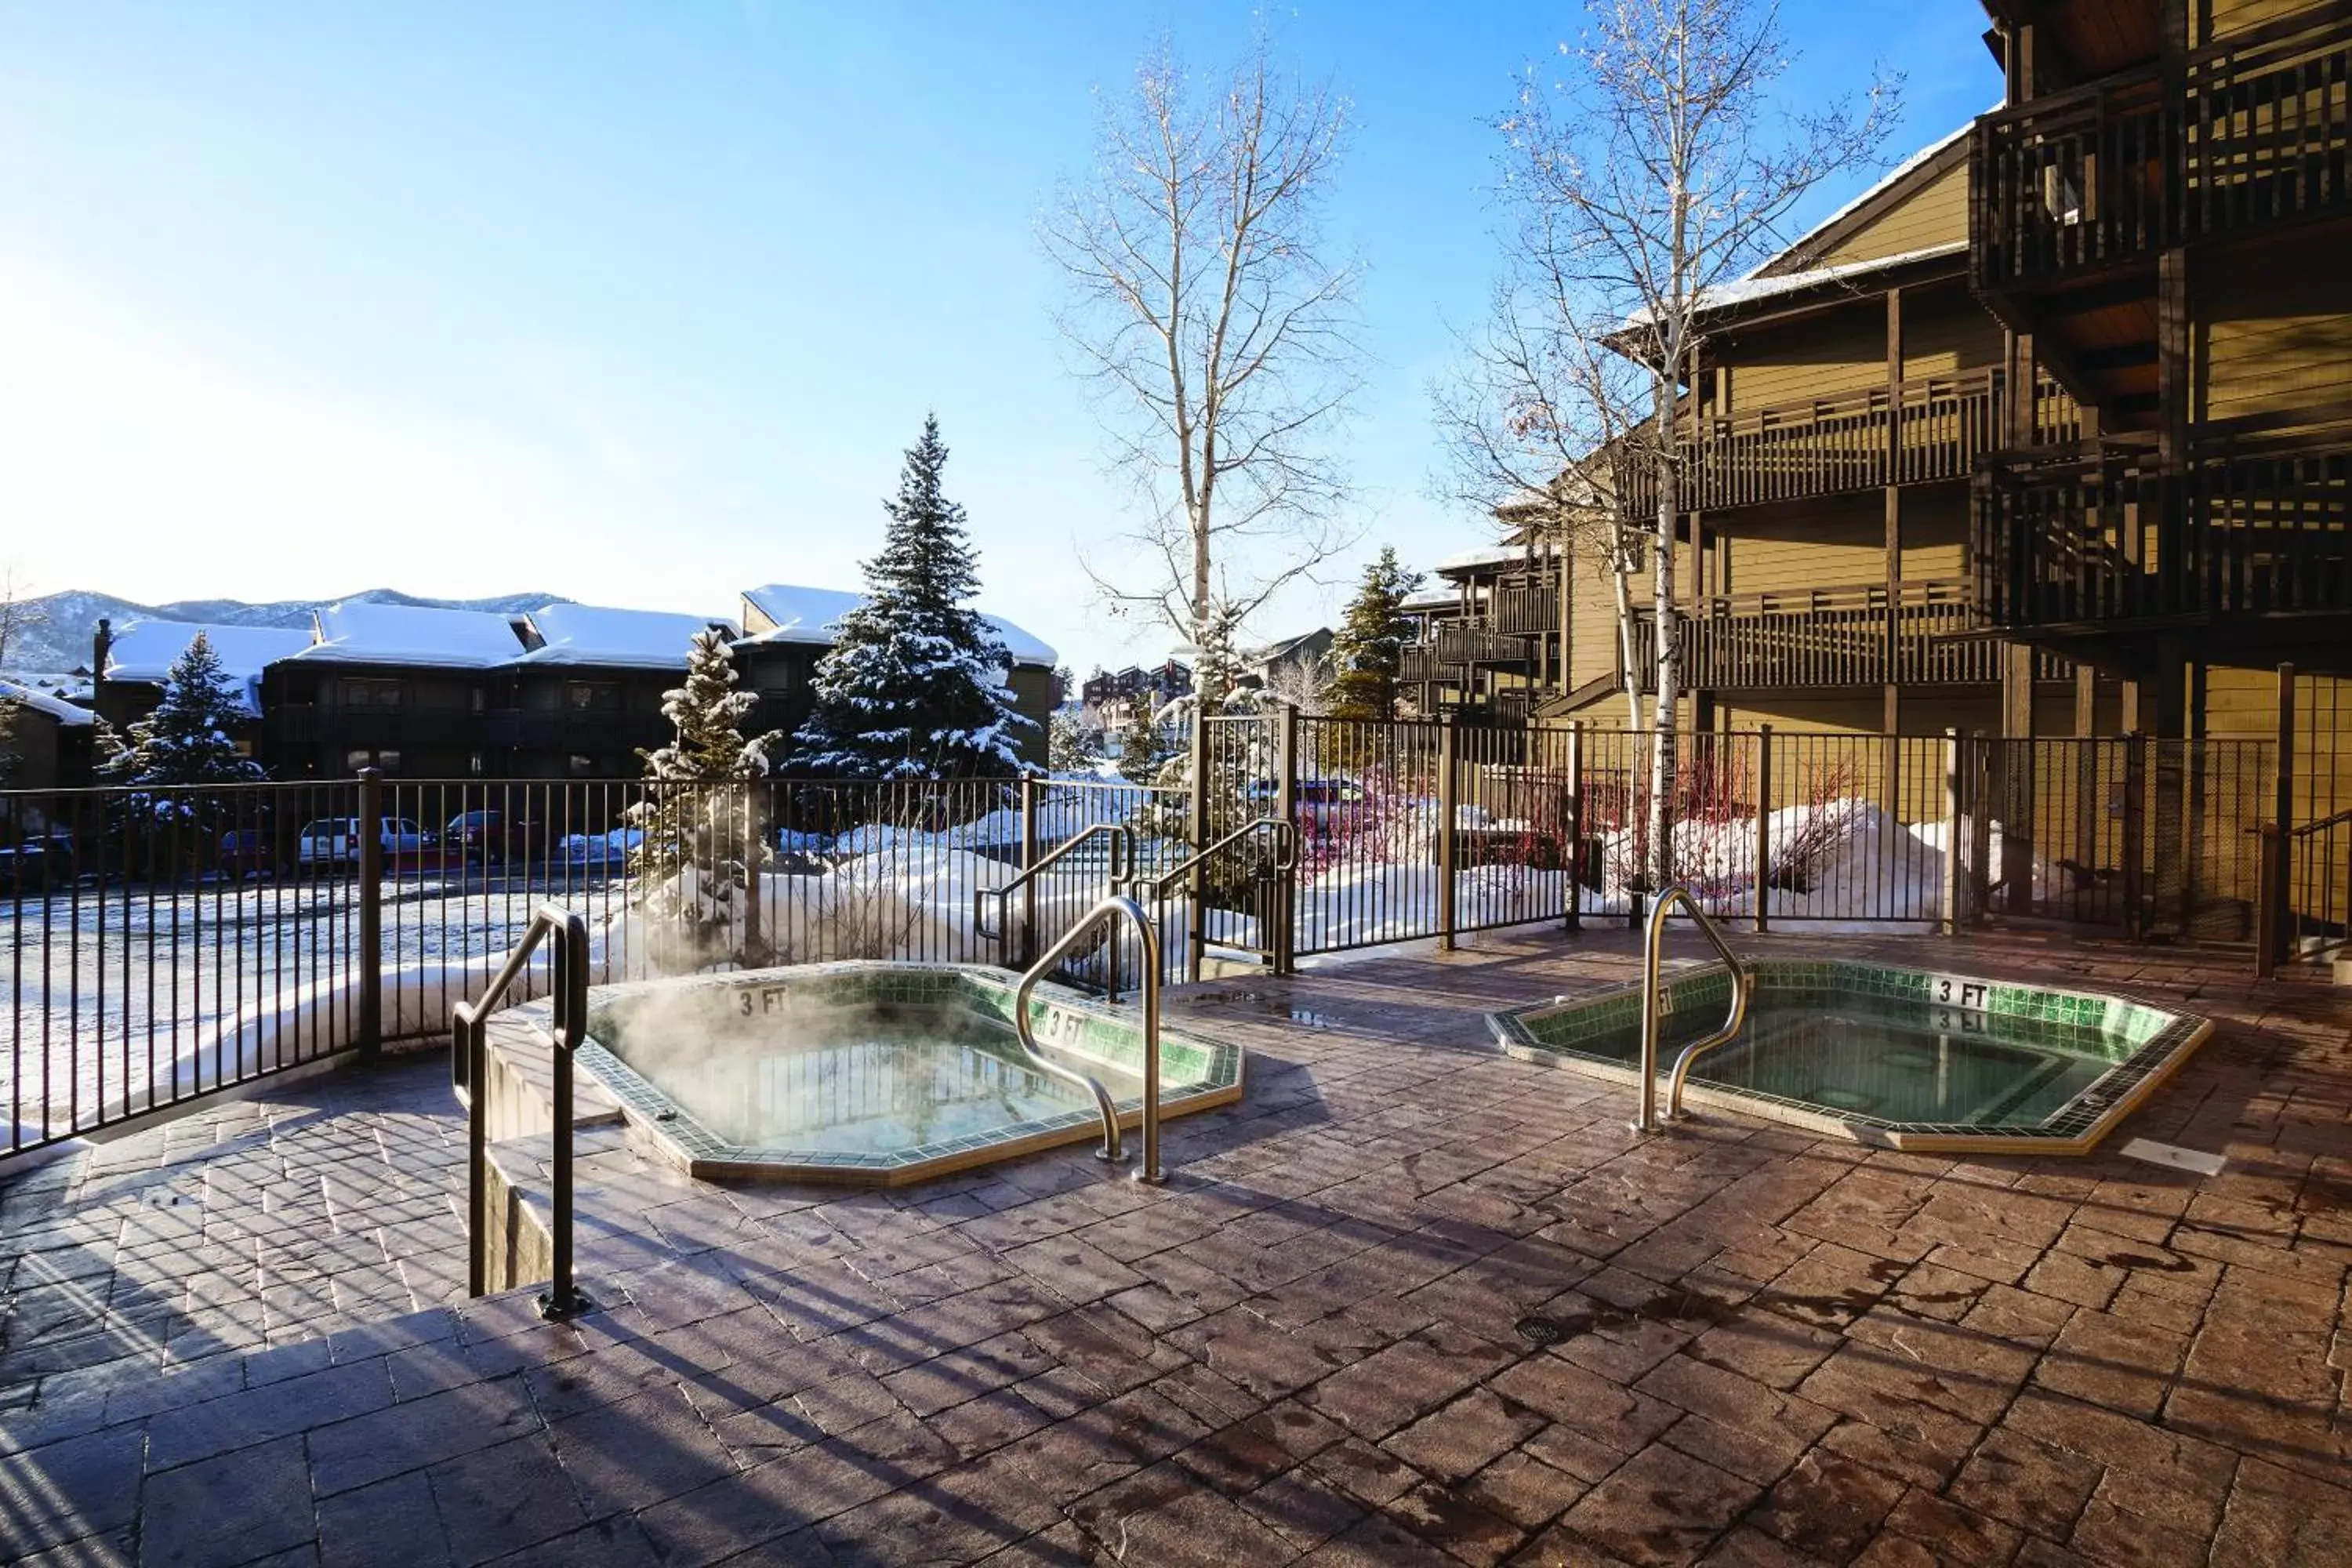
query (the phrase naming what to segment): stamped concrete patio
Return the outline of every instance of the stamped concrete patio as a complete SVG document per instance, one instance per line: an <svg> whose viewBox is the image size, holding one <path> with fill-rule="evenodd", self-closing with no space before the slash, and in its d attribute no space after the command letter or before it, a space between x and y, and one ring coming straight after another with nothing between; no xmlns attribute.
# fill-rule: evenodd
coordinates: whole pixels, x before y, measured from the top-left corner
<svg viewBox="0 0 2352 1568"><path fill-rule="evenodd" d="M2209 960L2014 939L1950 942L1770 940L1774 952L1863 952L1991 976L2094 981L2215 1016L2221 1034L2095 1159L1965 1162L1876 1152L1724 1116L1643 1142L1625 1131L1625 1092L1505 1058L1486 1047L1479 1012L1624 979L1635 955L1620 935L1533 937L1209 987L1177 1005L1185 1023L1253 1052L1248 1101L1169 1127L1164 1189L1110 1179L1084 1154L1047 1154L887 1195L699 1186L622 1152L583 1168L582 1272L603 1309L569 1327L540 1323L524 1295L447 1301L461 1243L450 1203L462 1142L436 1060L345 1074L119 1143L0 1191L11 1311L0 1341L0 1533L14 1558L41 1563L2334 1563L2352 1562L2347 1273L2352 1251L2352 1007L2326 991L2251 987ZM2227 1155L2212 1177L2121 1158L2133 1135ZM1532 1313L1570 1331L1547 1349L1514 1331Z"/></svg>

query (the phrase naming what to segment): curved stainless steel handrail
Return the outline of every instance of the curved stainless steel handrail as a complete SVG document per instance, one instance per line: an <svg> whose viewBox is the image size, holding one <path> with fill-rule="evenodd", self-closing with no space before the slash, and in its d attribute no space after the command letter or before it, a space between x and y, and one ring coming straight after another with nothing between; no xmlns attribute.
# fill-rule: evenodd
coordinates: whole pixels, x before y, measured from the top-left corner
<svg viewBox="0 0 2352 1568"><path fill-rule="evenodd" d="M1004 901L1013 893L1099 834L1112 837L1108 885L1114 888L1133 875L1137 858L1133 828L1126 823L1097 823L1076 835L997 888L974 889L971 901L974 934L983 940L1002 941L1005 932L1001 929ZM986 900L996 899L1001 928L993 933L986 929L982 911Z"/></svg>
<svg viewBox="0 0 2352 1568"><path fill-rule="evenodd" d="M1028 1059L1048 1074L1088 1089L1095 1099L1105 1128L1105 1142L1097 1157L1112 1163L1122 1159L1121 1135L1115 1100L1098 1080L1045 1057L1038 1047L1030 1019L1029 1004L1037 984L1102 921L1124 916L1135 925L1142 945L1141 996L1144 1027L1143 1100L1140 1124L1142 1145L1136 1180L1160 1182L1160 945L1158 934L1142 906L1131 897L1116 893L1102 900L1075 923L1023 975L1014 995L1013 1011L1017 1037Z"/></svg>
<svg viewBox="0 0 2352 1568"><path fill-rule="evenodd" d="M1671 1070L1668 1117L1680 1117L1685 1083L1696 1058L1735 1038L1744 1024L1750 999L1751 977L1686 885L1675 884L1659 895L1650 911L1645 932L1641 1030L1641 1096L1639 1118L1632 1124L1636 1131L1648 1132L1661 1130L1656 1112L1656 1074L1661 1014L1661 949L1665 923L1677 905L1685 910L1723 961L1731 977L1731 1002L1726 1022L1718 1030L1682 1048Z"/></svg>

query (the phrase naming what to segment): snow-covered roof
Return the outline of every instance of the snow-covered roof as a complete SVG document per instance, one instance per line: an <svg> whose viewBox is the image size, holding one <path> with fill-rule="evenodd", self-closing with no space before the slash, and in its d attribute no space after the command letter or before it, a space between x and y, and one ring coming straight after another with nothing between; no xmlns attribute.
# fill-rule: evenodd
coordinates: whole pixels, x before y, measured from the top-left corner
<svg viewBox="0 0 2352 1568"><path fill-rule="evenodd" d="M514 661L523 652L523 641L514 618L496 613L345 601L317 611L318 641L291 657L314 662L488 668Z"/></svg>
<svg viewBox="0 0 2352 1568"><path fill-rule="evenodd" d="M1447 589L1423 591L1408 595L1400 602L1400 607L1407 611L1447 608L1454 607L1461 602L1458 590Z"/></svg>
<svg viewBox="0 0 2352 1568"><path fill-rule="evenodd" d="M842 617L866 601L863 595L845 591L776 583L744 591L746 605L774 623L772 628L747 635L740 640L746 643L793 642L828 646ZM1037 637L1000 616L983 615L1004 644L1014 664L1052 667L1058 658L1055 649Z"/></svg>
<svg viewBox="0 0 2352 1568"><path fill-rule="evenodd" d="M1900 253L1769 276L1754 275L1704 289L1699 300L1703 309L1716 309L1798 291L1835 280L1941 257L1964 254L1969 247L1965 238Z"/></svg>
<svg viewBox="0 0 2352 1568"><path fill-rule="evenodd" d="M513 662L528 665L572 664L684 669L690 639L696 634L718 626L732 638L738 628L728 618L564 603L532 610L525 617L541 643Z"/></svg>
<svg viewBox="0 0 2352 1568"><path fill-rule="evenodd" d="M1877 181L1816 224L1802 236L1759 268L1759 272L1776 262L1801 251L1820 237L1958 142L1965 141L1974 123L1968 121L1942 138L1901 161Z"/></svg>
<svg viewBox="0 0 2352 1568"><path fill-rule="evenodd" d="M18 706L44 714L67 727L87 726L94 722L91 712L55 694L6 680L0 680L0 702Z"/></svg>
<svg viewBox="0 0 2352 1568"><path fill-rule="evenodd" d="M1458 552L1438 561L1435 568L1438 572L1465 571L1485 566L1504 565L1544 557L1553 552L1556 547L1549 541L1533 545L1500 545Z"/></svg>
<svg viewBox="0 0 2352 1568"><path fill-rule="evenodd" d="M105 673L110 679L163 684L172 666L201 632L216 658L232 679L255 680L265 665L297 653L312 643L314 634L307 627L231 626L150 619L135 621L114 630Z"/></svg>
<svg viewBox="0 0 2352 1568"><path fill-rule="evenodd" d="M296 655L312 645L314 633L310 628L205 624L152 619L134 621L115 631L108 651L107 679L163 686L173 665L201 632L239 696L241 710L250 717L261 712L258 687L265 666Z"/></svg>

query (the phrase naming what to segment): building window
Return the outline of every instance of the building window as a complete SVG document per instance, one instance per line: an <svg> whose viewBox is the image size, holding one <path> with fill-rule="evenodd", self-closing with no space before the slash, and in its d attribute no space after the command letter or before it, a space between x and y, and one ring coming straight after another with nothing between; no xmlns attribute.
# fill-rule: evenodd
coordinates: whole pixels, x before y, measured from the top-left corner
<svg viewBox="0 0 2352 1568"><path fill-rule="evenodd" d="M567 705L574 714L618 712L623 707L621 686L614 682L572 681L567 687Z"/></svg>
<svg viewBox="0 0 2352 1568"><path fill-rule="evenodd" d="M572 775L577 777L593 776L596 771L594 761L592 757L580 754L572 754L569 759L569 770Z"/></svg>
<svg viewBox="0 0 2352 1568"><path fill-rule="evenodd" d="M342 681L342 702L347 709L399 710L403 705L403 684L395 679L352 678Z"/></svg>
<svg viewBox="0 0 2352 1568"><path fill-rule="evenodd" d="M469 753L469 771L472 775L480 776L485 772L483 753L478 751Z"/></svg>
<svg viewBox="0 0 2352 1568"><path fill-rule="evenodd" d="M398 773L401 763L401 753L397 749L357 748L347 752L346 763L349 770L354 773L372 766L387 775Z"/></svg>

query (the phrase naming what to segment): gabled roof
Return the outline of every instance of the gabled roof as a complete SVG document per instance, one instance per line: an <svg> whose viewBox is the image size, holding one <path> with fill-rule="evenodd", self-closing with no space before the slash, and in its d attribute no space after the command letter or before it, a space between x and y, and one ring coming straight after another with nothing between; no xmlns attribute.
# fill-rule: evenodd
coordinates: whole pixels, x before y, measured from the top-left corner
<svg viewBox="0 0 2352 1568"><path fill-rule="evenodd" d="M782 642L830 647L841 618L866 602L864 594L788 584L773 584L744 591L746 625L752 623L754 612L772 624L739 640L752 645ZM1058 657L1051 646L1001 616L983 615L1005 645L1013 664L1052 667Z"/></svg>
<svg viewBox="0 0 2352 1568"><path fill-rule="evenodd" d="M526 614L526 623L540 643L513 662L521 665L571 665L682 669L687 666L689 641L695 634L715 628L732 640L740 632L732 620L686 614L568 604L551 605Z"/></svg>
<svg viewBox="0 0 2352 1568"><path fill-rule="evenodd" d="M1967 158L1969 121L1901 162L1874 184L1853 197L1749 275L1751 279L1809 269L1807 261L1824 254L1922 189Z"/></svg>
<svg viewBox="0 0 2352 1568"><path fill-rule="evenodd" d="M94 722L92 712L55 694L6 680L0 680L0 702L43 714L65 728L89 726Z"/></svg>
<svg viewBox="0 0 2352 1568"><path fill-rule="evenodd" d="M317 641L290 657L307 662L486 668L514 662L526 649L519 617L486 612L349 601L316 612Z"/></svg>
<svg viewBox="0 0 2352 1568"><path fill-rule="evenodd" d="M226 676L241 695L243 710L249 714L259 714L258 684L265 666L296 655L311 646L315 636L310 628L204 624L152 619L132 622L115 631L108 650L106 679L163 686L173 666L199 634L204 635Z"/></svg>

